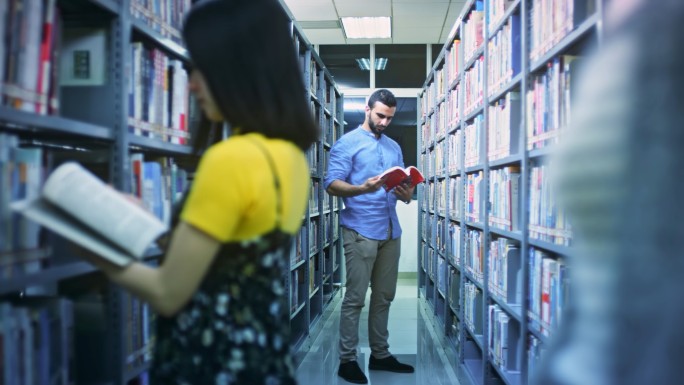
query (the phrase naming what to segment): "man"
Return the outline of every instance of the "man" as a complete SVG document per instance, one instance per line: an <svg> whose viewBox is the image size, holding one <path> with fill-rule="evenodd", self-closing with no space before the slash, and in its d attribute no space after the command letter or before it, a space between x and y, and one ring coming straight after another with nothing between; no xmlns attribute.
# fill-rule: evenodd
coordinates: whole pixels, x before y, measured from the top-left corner
<svg viewBox="0 0 684 385"><path fill-rule="evenodd" d="M369 382L357 362L359 320L369 283L372 289L369 313L368 330L371 353L369 369L405 373L413 373L413 367L398 362L389 352L387 325L390 305L395 296L400 253L401 231L396 211L397 199L409 204L414 188L400 185L387 193L382 187L385 180L378 176L390 167L397 166L404 167L401 149L397 143L383 134L395 114L396 108L396 99L390 91L381 88L371 95L365 108L366 119L362 125L341 137L334 145L331 151L328 170L324 185L330 195L343 197L345 207L341 214L341 222L347 275L346 290L341 310L339 351L340 357L339 376L349 382L363 384Z"/></svg>

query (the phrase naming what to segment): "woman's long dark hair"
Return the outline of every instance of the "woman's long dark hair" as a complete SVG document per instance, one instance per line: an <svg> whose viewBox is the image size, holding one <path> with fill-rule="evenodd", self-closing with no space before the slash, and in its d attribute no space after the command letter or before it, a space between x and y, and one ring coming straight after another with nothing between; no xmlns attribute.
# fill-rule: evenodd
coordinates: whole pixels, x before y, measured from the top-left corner
<svg viewBox="0 0 684 385"><path fill-rule="evenodd" d="M269 137L289 140L305 151L318 138L320 131L312 116L290 30L290 21L281 5L276 0L203 0L193 6L186 19L183 32L186 45L194 65L204 76L214 99L226 120L242 133L257 132Z"/></svg>

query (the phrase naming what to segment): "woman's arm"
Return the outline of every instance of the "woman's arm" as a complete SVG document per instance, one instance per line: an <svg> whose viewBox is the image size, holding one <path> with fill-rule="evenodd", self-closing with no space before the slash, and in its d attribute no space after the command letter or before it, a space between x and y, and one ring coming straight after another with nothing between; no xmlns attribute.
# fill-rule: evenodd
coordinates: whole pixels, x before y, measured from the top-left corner
<svg viewBox="0 0 684 385"><path fill-rule="evenodd" d="M163 264L158 267L151 267L139 262L135 262L124 268L113 265L96 256L87 257L90 261L107 274L109 278L151 305L156 312L164 316L172 316L182 308L196 291L207 272L221 245L221 242L185 222L181 221L174 231Z"/></svg>

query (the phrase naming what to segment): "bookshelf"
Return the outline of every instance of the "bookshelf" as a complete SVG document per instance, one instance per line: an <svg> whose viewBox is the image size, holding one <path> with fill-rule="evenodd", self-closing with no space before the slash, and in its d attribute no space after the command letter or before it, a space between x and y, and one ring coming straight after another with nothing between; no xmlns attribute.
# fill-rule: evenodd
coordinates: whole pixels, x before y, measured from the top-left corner
<svg viewBox="0 0 684 385"><path fill-rule="evenodd" d="M198 159L191 147L192 128L199 120L199 109L187 88L189 57L181 42L179 27L192 0L162 0L153 3L141 0L20 0L31 12L16 13L17 0L0 2L0 23L8 28L0 32L0 228L0 341L0 382L12 384L23 378L29 383L146 384L154 338L154 315L147 306L106 280L94 267L78 258L72 246L64 240L10 213L9 202L36 194L46 175L63 161L76 160L120 190L138 195L165 221L170 217L171 208L191 182ZM340 298L342 248L339 231L340 199L328 197L321 188L331 144L343 133L343 97L321 59L296 24L292 23L293 47L299 55L312 112L323 130L321 139L309 152L312 179L311 202L292 250L290 270L282 273L290 291L292 343L297 358L301 358L323 326L321 321ZM20 27L36 32L25 45L12 38ZM146 263L157 264L160 250L148 252ZM33 341L39 341L41 354L32 355ZM31 58L18 65L18 56ZM64 58L78 58L73 64Z"/></svg>
<svg viewBox="0 0 684 385"><path fill-rule="evenodd" d="M569 284L565 263L571 255L572 231L549 188L548 166L554 149L570 119L575 72L586 49L601 40L602 0L566 0L549 2L537 0L468 0L465 5L424 84L418 103L418 150L422 169L426 171L427 182L419 187L419 229L420 233L418 279L419 293L458 361L452 363L462 384L525 384L559 323Z"/></svg>
<svg viewBox="0 0 684 385"><path fill-rule="evenodd" d="M290 313L291 335L296 361L300 362L321 330L324 322L321 322L340 299L341 277L342 243L339 225L339 214L342 207L341 198L331 197L322 188L332 144L343 134L343 96L336 87L332 76L297 24L292 23L292 32L295 48L299 53L300 62L304 75L304 87L308 89L309 101L312 113L322 129L321 140L310 149L307 155L309 160L311 176L311 184L308 209L301 230L296 239L291 254L290 272L287 278L290 291Z"/></svg>

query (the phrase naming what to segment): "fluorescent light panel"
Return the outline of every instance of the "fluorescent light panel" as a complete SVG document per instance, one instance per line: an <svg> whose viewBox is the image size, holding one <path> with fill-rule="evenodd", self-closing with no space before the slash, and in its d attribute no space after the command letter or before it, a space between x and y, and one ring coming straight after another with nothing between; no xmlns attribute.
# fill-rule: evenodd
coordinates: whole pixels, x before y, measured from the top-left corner
<svg viewBox="0 0 684 385"><path fill-rule="evenodd" d="M344 31L347 38L352 39L391 38L391 17L342 17L341 19Z"/></svg>
<svg viewBox="0 0 684 385"><path fill-rule="evenodd" d="M370 70L370 60L367 58L358 58L360 59L355 59L361 70ZM386 67L388 59L386 58L376 58L375 63L375 70L384 70Z"/></svg>

